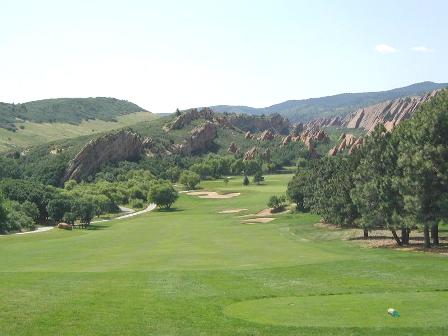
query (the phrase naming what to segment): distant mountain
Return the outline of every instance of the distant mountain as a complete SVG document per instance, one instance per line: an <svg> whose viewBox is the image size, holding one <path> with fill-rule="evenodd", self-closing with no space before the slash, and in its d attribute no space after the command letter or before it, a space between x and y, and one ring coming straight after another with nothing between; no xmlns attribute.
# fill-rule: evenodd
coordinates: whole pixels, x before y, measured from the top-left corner
<svg viewBox="0 0 448 336"><path fill-rule="evenodd" d="M294 122L305 122L319 118L333 116L339 116L343 117L354 112L358 109L364 107L386 101L409 96L420 96L435 90L448 87L448 83L444 83L422 82L407 86L386 91L358 93L346 93L324 97L299 100L289 100L282 103L263 108L256 108L245 106L238 106L220 105L210 107L217 112L221 112L242 113L256 115L278 113Z"/></svg>
<svg viewBox="0 0 448 336"><path fill-rule="evenodd" d="M14 131L17 129L17 124L26 121L39 123L50 122L58 122L72 124L79 124L84 120L89 120L96 119L106 121L115 121L116 117L136 112L146 111L137 105L127 101L113 98L100 97L94 98L69 98L49 99L29 102L21 104L14 104L0 103L0 127Z"/></svg>

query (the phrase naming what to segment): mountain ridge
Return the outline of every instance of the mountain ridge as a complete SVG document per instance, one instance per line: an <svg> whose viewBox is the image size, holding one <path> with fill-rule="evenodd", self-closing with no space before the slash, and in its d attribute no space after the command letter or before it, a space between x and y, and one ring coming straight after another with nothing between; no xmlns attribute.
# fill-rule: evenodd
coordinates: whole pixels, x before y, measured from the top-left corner
<svg viewBox="0 0 448 336"><path fill-rule="evenodd" d="M424 82L416 83L403 87L382 91L378 91L351 93L343 93L335 95L297 100L289 100L263 108L257 108L240 105L216 105L210 107L217 112L223 112L253 114L257 115L278 113L294 122L307 122L311 120L323 117L330 117L339 116L344 117L360 108L386 101L409 96L420 96L435 90L448 87L448 83L437 83L426 81Z"/></svg>

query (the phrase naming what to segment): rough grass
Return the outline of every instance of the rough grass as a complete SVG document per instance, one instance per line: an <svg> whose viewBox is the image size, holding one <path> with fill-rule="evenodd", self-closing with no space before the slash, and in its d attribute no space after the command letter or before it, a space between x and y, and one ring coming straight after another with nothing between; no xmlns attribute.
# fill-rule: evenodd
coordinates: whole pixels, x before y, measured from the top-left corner
<svg viewBox="0 0 448 336"><path fill-rule="evenodd" d="M0 152L13 149L19 147L24 147L33 146L56 140L73 138L85 135L99 133L116 129L155 119L158 116L148 112L138 112L116 117L116 122L111 121L95 120L83 121L78 124L60 123L46 123L26 122L17 124L17 132L9 131L0 127ZM23 129L18 127L24 127Z"/></svg>
<svg viewBox="0 0 448 336"><path fill-rule="evenodd" d="M448 270L447 258L443 256L363 248L352 242L341 240L338 232L315 227L318 217L307 214L282 214L272 223L242 225L238 214L216 214L224 209L245 208L252 214L264 209L269 196L283 192L290 175L266 176L266 185L242 187L240 179L232 179L226 187L222 181L204 182L203 189L221 192L242 192L241 196L229 199L203 199L183 194L172 211L157 211L127 220L99 223L94 230L53 231L25 236L0 237L0 334L11 335L441 335L448 333L446 297ZM291 299L299 306L303 296L316 314L329 311L327 318L317 319L283 303ZM402 319L393 325L386 311L390 306L402 312ZM358 307L370 323L360 320L357 312L340 318L339 312L350 311ZM262 302L239 312L235 307L254 300ZM277 301L278 305L269 304L269 297ZM386 304L382 298L391 298Z"/></svg>

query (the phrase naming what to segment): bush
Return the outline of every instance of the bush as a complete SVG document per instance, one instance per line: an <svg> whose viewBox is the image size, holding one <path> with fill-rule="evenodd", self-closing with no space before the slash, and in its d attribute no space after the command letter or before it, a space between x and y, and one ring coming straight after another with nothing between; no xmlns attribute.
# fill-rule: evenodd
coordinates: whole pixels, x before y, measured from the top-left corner
<svg viewBox="0 0 448 336"><path fill-rule="evenodd" d="M275 196L271 196L267 204L269 208L273 208L272 212L276 212L280 211L284 209L286 205L286 197L283 195L279 196L273 195Z"/></svg>
<svg viewBox="0 0 448 336"><path fill-rule="evenodd" d="M136 209L140 209L144 207L144 202L140 199L131 199L130 203L131 207Z"/></svg>
<svg viewBox="0 0 448 336"><path fill-rule="evenodd" d="M151 203L155 203L159 208L163 208L168 209L172 206L179 196L177 192L171 184L167 184L159 184L152 187L148 195L148 199Z"/></svg>
<svg viewBox="0 0 448 336"><path fill-rule="evenodd" d="M246 174L243 179L243 185L245 186L249 185L250 182L248 177Z"/></svg>
<svg viewBox="0 0 448 336"><path fill-rule="evenodd" d="M191 171L185 171L180 175L179 182L182 184L188 189L195 189L195 187L199 184L200 180L200 176L197 174Z"/></svg>

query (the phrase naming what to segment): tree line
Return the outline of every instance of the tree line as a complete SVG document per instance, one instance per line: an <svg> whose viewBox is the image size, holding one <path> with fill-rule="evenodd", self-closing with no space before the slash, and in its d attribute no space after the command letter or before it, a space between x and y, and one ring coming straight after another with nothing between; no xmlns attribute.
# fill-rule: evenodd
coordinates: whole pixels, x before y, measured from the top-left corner
<svg viewBox="0 0 448 336"><path fill-rule="evenodd" d="M365 138L365 145L350 156L326 157L316 161L310 161L306 167L299 168L297 173L288 185L287 194L290 200L296 203L299 210L312 212L321 215L324 221L344 227L357 226L363 228L367 238L369 230L380 229L390 230L398 245L408 245L411 230L420 229L424 232L424 247L431 247L431 244L439 244L439 224L448 220L448 90L444 90L431 100L419 108L410 119L402 122L390 133L381 125L377 126L373 132Z"/></svg>

